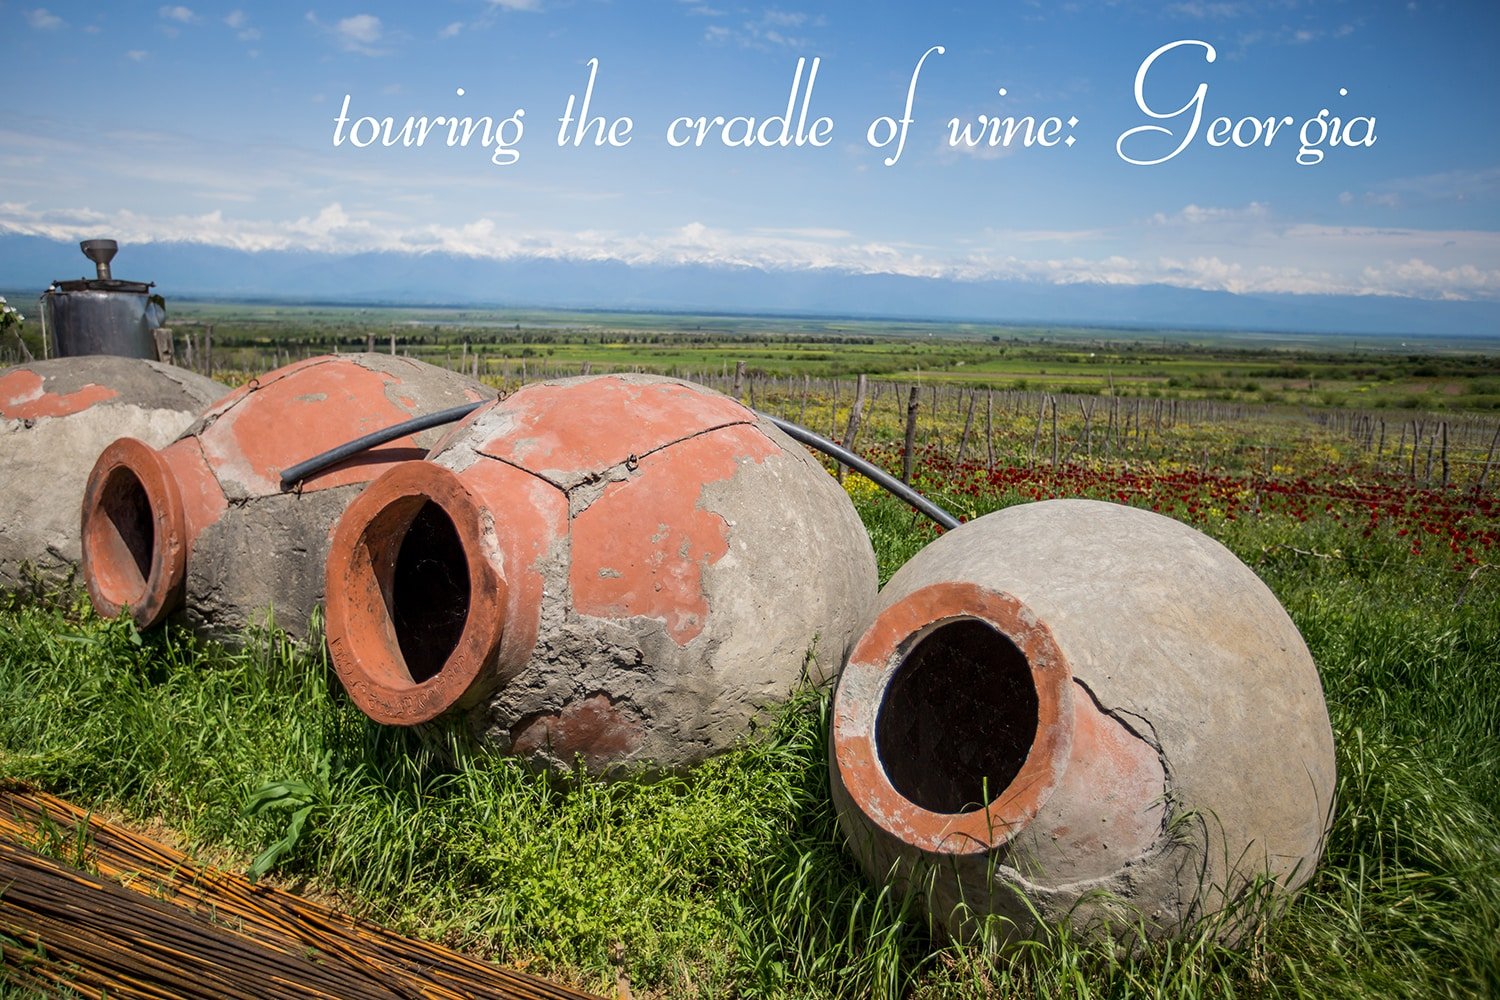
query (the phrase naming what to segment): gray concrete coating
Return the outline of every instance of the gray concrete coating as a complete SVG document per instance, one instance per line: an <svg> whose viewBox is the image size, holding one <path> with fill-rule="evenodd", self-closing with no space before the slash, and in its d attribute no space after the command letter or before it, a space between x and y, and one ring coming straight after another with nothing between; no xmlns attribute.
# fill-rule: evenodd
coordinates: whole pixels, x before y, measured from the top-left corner
<svg viewBox="0 0 1500 1000"><path fill-rule="evenodd" d="M1334 744L1318 672L1296 627L1267 587L1224 546L1177 521L1137 509L1094 501L1059 500L1013 507L984 517L934 541L897 573L882 592L877 611L930 584L963 580L1015 596L1049 629L1071 666L1075 697L1084 699L1161 759L1160 794L1132 802L1106 802L1110 789L1089 781L1070 791L1065 781L1028 826L1000 848L977 854L944 857L919 851L892 835L855 803L833 761L833 787L842 828L870 878L881 880L893 873L907 891L916 892L939 925L966 934L979 925L961 909L1009 918L1012 935L1036 934L1036 920L1073 923L1127 937L1137 925L1153 936L1174 934L1218 913L1220 937L1235 939L1264 909L1226 915L1260 875L1291 891L1312 876L1331 817L1335 784ZM1096 823L1112 811L1160 809L1160 833L1147 847L1100 870L1069 853L1084 816Z"/></svg>

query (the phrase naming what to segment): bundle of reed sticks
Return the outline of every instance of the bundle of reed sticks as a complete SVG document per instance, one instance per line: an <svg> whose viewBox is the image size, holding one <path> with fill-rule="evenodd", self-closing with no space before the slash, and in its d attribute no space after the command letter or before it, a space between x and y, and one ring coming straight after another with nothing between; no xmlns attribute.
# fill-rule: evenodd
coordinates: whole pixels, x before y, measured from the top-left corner
<svg viewBox="0 0 1500 1000"><path fill-rule="evenodd" d="M496 997L523 1000L576 1000L590 996L530 975L489 964L431 943L410 939L289 893L193 862L184 854L95 817L56 797L30 789L11 787L0 790L0 981L49 993L70 990L79 997L158 998L192 997L257 998L276 996L360 1000L377 997ZM70 865L45 854L62 854Z"/></svg>

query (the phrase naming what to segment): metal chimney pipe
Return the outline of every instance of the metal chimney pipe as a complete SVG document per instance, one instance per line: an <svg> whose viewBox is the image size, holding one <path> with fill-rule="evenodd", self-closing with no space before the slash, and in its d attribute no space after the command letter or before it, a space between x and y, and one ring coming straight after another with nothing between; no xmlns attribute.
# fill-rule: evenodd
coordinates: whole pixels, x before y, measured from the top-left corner
<svg viewBox="0 0 1500 1000"><path fill-rule="evenodd" d="M80 249L88 258L96 264L98 280L112 280L110 262L118 252L118 246L116 240L106 239L93 239L80 242Z"/></svg>

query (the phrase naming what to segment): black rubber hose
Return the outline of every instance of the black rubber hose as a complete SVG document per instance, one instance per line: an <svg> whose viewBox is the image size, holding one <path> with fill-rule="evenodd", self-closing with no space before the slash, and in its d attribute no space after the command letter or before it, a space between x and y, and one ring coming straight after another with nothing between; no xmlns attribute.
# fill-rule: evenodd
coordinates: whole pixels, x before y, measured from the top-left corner
<svg viewBox="0 0 1500 1000"><path fill-rule="evenodd" d="M322 453L283 470L280 477L283 490L288 489L307 477L345 460L359 453L404 436L460 420L486 403L482 401L447 409L408 420L371 433Z"/></svg>
<svg viewBox="0 0 1500 1000"><path fill-rule="evenodd" d="M833 458L838 462L865 476L882 488L948 530L956 529L960 523L957 518L922 495L911 487L839 445L798 425L765 413L758 413L796 440Z"/></svg>
<svg viewBox="0 0 1500 1000"><path fill-rule="evenodd" d="M828 456L868 478L882 488L948 530L959 527L958 519L904 483L839 445L791 422L771 415L754 411L796 440ZM452 408L408 420L366 435L287 468L281 474L282 488L288 489L310 476L366 450L416 432L460 420L484 404L480 402Z"/></svg>

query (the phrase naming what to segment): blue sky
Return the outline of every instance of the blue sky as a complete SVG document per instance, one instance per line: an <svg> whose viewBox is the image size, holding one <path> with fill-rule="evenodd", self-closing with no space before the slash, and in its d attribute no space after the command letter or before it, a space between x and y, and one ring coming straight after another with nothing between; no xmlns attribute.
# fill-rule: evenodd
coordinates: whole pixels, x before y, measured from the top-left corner
<svg viewBox="0 0 1500 1000"><path fill-rule="evenodd" d="M1500 300L1499 12L1492 3L1218 2L748 4L711 0L434 0L421 4L322 2L306 5L0 3L6 67L0 87L0 232L72 240L108 233L124 242L197 241L253 250L439 250L483 257L614 259L643 264L698 262L988 279L1171 285L1224 291L1387 295L1426 299ZM820 59L809 111L835 122L824 148L669 147L666 126L677 117L783 114L798 59ZM488 148L446 146L439 128L422 148L333 146L334 121L347 94L352 117L525 115L517 162L497 167ZM959 149L948 144L950 118L972 123L978 115L1077 118L1072 146ZM1147 123L1173 130L1172 139L1135 136L1134 159L1157 157L1180 141L1191 113L1155 121L1136 105L1135 78L1147 56L1174 41L1208 42L1170 49L1147 70L1144 98L1158 114L1184 108L1202 83L1204 120L1182 153L1154 166L1131 165L1116 150L1120 134ZM581 96L592 59L599 60L592 111L635 123L626 147L558 146L558 120L569 94ZM1374 117L1373 145L1327 147L1321 163L1298 164L1300 126L1323 109L1340 118ZM1211 118L1293 118L1268 146L1212 148L1205 139ZM934 45L920 73L901 159L866 140L876 117L902 118L915 64Z"/></svg>

